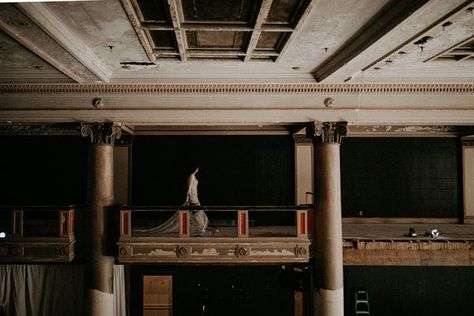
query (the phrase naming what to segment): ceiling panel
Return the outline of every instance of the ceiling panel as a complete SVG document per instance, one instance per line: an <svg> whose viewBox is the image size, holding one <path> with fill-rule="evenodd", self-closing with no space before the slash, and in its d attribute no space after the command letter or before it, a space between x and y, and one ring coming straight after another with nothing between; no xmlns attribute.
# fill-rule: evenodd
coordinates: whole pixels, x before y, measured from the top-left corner
<svg viewBox="0 0 474 316"><path fill-rule="evenodd" d="M311 1L299 0L228 0L224 1L214 0L173 0L169 2L165 0L121 0L131 2L136 14L128 14L138 33L142 32L146 33L143 44L145 49L149 47L154 50L155 58L170 57L168 50L172 49L179 53L172 56L184 61L188 59L213 58L217 60L237 57L245 61L250 61L254 58L276 60L291 36L306 9ZM195 50L201 49L213 50L206 53L196 54ZM240 50L239 54L234 54L235 50ZM135 22L137 16L139 20Z"/></svg>

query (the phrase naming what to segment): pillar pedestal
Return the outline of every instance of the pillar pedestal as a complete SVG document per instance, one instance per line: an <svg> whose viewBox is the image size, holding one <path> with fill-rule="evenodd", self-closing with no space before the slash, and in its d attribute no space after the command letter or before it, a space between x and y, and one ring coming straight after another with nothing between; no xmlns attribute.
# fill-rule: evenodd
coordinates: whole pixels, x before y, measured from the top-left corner
<svg viewBox="0 0 474 316"><path fill-rule="evenodd" d="M98 316L113 316L113 267L114 259L107 246L108 224L110 216L110 208L114 203L114 149L113 145L115 140L120 137L120 128L111 124L98 124L83 125L81 129L81 135L90 137L91 143L89 150L88 177L87 213L83 220L84 230L85 285L86 293L85 315Z"/></svg>
<svg viewBox="0 0 474 316"><path fill-rule="evenodd" d="M313 137L314 147L314 203L315 207L314 214L314 246L315 290L314 295L315 315L322 316L344 316L343 285L343 260L342 237L341 192L340 167L340 145L342 137L346 135L346 123L325 122L310 129Z"/></svg>

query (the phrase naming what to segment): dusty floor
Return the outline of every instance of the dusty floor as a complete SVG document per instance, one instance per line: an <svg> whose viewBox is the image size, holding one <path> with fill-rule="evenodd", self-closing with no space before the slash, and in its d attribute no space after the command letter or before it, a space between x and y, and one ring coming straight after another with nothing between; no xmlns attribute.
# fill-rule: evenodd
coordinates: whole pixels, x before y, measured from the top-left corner
<svg viewBox="0 0 474 316"><path fill-rule="evenodd" d="M418 236L416 238L427 238L423 236L425 232L434 229L440 230L440 235L436 238L452 239L474 240L474 225L450 224L343 224L343 238L396 239L413 238L404 236L406 235L410 227L414 228ZM250 227L250 237L296 237L296 227L292 226L258 226L256 227ZM214 231L204 236L209 237L237 237L237 227L218 227L218 231ZM132 236L137 237L178 237L177 233L163 234L159 235L152 232L133 230Z"/></svg>

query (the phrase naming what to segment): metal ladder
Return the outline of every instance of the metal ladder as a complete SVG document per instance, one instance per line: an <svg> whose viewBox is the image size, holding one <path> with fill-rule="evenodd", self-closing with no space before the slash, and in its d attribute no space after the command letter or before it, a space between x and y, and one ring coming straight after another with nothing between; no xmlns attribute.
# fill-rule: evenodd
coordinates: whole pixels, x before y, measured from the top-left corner
<svg viewBox="0 0 474 316"><path fill-rule="evenodd" d="M362 315L366 315L370 316L370 311L368 297L368 291L366 290L356 290L355 292L354 309L355 313L353 314L356 316Z"/></svg>

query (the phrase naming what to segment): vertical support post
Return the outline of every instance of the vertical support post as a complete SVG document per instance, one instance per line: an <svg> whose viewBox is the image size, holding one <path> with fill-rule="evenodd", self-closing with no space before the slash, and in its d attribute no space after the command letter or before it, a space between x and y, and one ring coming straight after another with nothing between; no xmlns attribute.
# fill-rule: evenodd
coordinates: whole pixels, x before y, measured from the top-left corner
<svg viewBox="0 0 474 316"><path fill-rule="evenodd" d="M59 238L65 238L69 239L71 236L71 210L60 210L59 213Z"/></svg>
<svg viewBox="0 0 474 316"><path fill-rule="evenodd" d="M23 237L23 210L13 210L12 213L12 235L15 237Z"/></svg>
<svg viewBox="0 0 474 316"><path fill-rule="evenodd" d="M182 238L190 237L190 212L188 211L179 211L179 237Z"/></svg>
<svg viewBox="0 0 474 316"><path fill-rule="evenodd" d="M120 239L125 238L130 238L131 236L131 228L132 214L130 210L121 210L120 213Z"/></svg>
<svg viewBox="0 0 474 316"><path fill-rule="evenodd" d="M462 149L463 171L463 189L464 201L463 224L474 224L474 136L462 137Z"/></svg>
<svg viewBox="0 0 474 316"><path fill-rule="evenodd" d="M248 214L248 210L239 210L237 211L238 223L238 237L241 238L245 238L249 237L249 225Z"/></svg>
<svg viewBox="0 0 474 316"><path fill-rule="evenodd" d="M114 312L113 303L113 266L114 260L107 236L110 236L111 212L111 207L114 202L114 141L120 137L121 131L120 127L112 124L98 123L96 124L84 124L81 128L81 135L90 136L91 144L89 148L87 213L84 217L84 239L85 275L84 279L87 296L85 302L85 314L92 316L113 316Z"/></svg>
<svg viewBox="0 0 474 316"><path fill-rule="evenodd" d="M307 238L308 236L308 215L306 210L296 210L296 214L297 232L297 237L300 238Z"/></svg>
<svg viewBox="0 0 474 316"><path fill-rule="evenodd" d="M346 123L326 122L312 126L311 134L313 135L314 147L314 185L315 199L314 222L315 236L314 240L315 266L315 291L314 295L315 309L315 315L322 316L344 316L343 303L343 260L342 237L341 193L340 166L340 143L347 132Z"/></svg>
<svg viewBox="0 0 474 316"><path fill-rule="evenodd" d="M296 205L307 204L313 204L313 149L312 138L308 137L304 134L293 134L294 144L295 166L295 197Z"/></svg>

